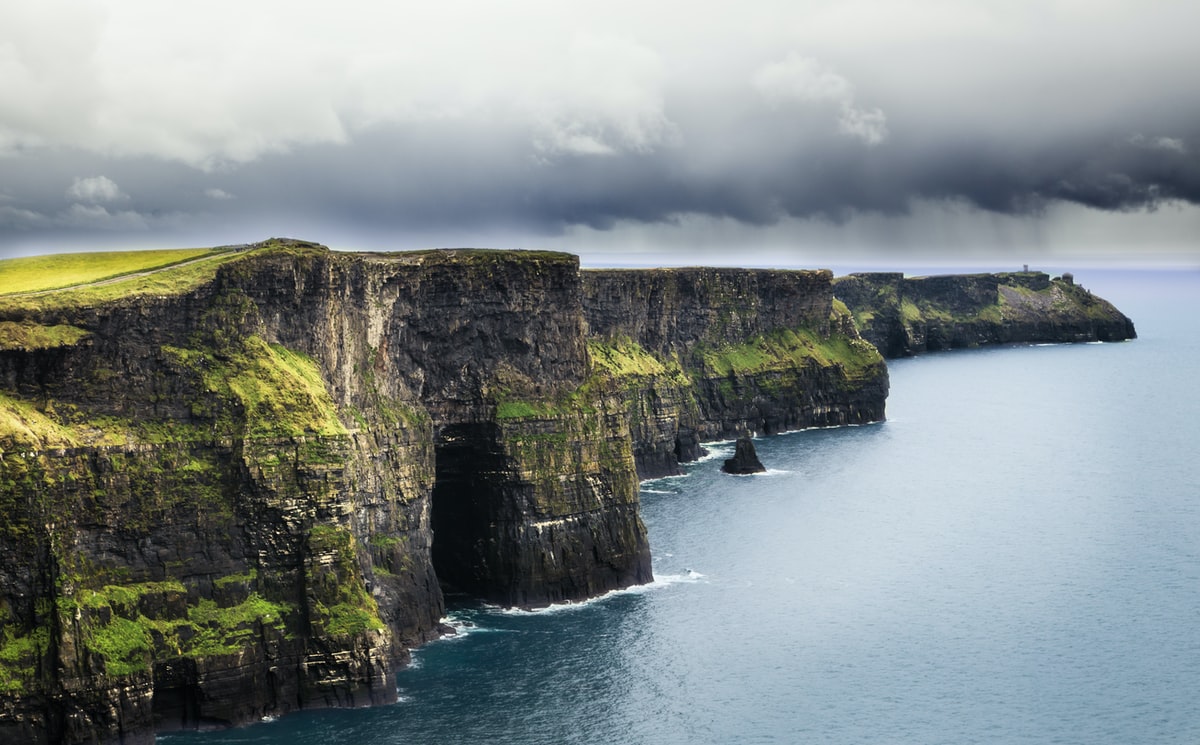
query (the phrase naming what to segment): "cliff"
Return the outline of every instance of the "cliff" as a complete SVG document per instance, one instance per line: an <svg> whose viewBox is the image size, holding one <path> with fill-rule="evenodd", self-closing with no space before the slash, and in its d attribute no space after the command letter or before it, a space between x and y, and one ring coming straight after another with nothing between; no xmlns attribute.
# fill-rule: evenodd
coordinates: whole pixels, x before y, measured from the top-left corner
<svg viewBox="0 0 1200 745"><path fill-rule="evenodd" d="M888 378L878 353L856 336L850 316L833 299L829 273L695 270L580 273L576 257L548 252L434 251L399 254L342 254L296 240L188 254L178 262L54 292L0 294L0 546L8 560L0 567L0 743L152 742L155 729L226 726L303 707L360 705L395 700L393 673L411 647L438 634L445 586L500 604L530 607L586 597L651 579L646 535L638 514L637 477L675 471L707 438L881 419Z"/></svg>
<svg viewBox="0 0 1200 745"><path fill-rule="evenodd" d="M621 382L634 434L634 454L642 478L678 474L678 463L698 457L702 441L734 438L746 431L769 434L815 426L831 426L883 420L888 384L886 368L876 351L860 338L845 308L833 300L831 272L700 268L639 270L590 270L583 273L584 307L595 358Z"/></svg>
<svg viewBox="0 0 1200 745"><path fill-rule="evenodd" d="M1053 279L1043 272L1015 272L1009 273L953 275L907 278L899 273L859 273L834 280L834 293L852 312L863 337L876 346L885 357L909 356L924 351L997 344L1114 341L1136 338L1133 322L1109 303L1076 284L1069 273Z"/></svg>

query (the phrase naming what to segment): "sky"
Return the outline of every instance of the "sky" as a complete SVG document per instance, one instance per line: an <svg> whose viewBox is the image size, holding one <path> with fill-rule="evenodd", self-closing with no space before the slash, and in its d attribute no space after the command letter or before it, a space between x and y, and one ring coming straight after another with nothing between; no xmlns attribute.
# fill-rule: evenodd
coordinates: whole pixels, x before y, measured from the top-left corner
<svg viewBox="0 0 1200 745"><path fill-rule="evenodd" d="M443 246L552 249L579 253L586 265L684 264L826 266L931 264L1200 266L1200 43L1200 4L1192 0L748 0L729 2L507 0L376 3L364 0L165 3L158 0L0 0L0 258L59 251L227 245L286 235L349 250L404 250Z"/></svg>

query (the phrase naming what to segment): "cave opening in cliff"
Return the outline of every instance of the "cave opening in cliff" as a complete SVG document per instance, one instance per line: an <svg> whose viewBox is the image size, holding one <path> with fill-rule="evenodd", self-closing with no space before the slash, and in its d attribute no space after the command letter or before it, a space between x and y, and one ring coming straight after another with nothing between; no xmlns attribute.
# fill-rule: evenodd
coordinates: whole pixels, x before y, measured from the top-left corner
<svg viewBox="0 0 1200 745"><path fill-rule="evenodd" d="M504 465L503 459L498 451L495 425L490 423L469 423L444 426L438 436L435 454L436 474L431 503L431 521L433 533L432 560L439 582L446 593L463 593L481 599L496 599L503 594L503 565L495 533L495 526L502 521L503 500L496 495Z"/></svg>

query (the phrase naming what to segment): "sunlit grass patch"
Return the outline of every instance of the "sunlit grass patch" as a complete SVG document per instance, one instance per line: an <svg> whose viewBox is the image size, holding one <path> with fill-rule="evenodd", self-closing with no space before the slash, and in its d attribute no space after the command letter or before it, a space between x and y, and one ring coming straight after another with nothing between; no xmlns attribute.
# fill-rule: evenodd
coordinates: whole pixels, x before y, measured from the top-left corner
<svg viewBox="0 0 1200 745"><path fill-rule="evenodd" d="M182 249L58 254L0 260L0 295L50 290L90 283L165 267L205 256L220 251L213 248Z"/></svg>

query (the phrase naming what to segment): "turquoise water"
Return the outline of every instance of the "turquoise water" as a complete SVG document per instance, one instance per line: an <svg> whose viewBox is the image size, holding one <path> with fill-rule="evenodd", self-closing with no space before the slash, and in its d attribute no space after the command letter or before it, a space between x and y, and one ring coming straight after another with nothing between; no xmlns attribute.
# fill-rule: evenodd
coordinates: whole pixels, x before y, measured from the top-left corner
<svg viewBox="0 0 1200 745"><path fill-rule="evenodd" d="M451 616L463 633L415 652L416 665L399 674L400 703L375 709L303 713L229 732L160 736L161 744L255 743L393 745L408 743L1200 743L1200 428L1200 346L1192 321L1200 315L1200 275L1106 273L1078 278L1135 318L1138 342L958 351L893 362L887 423L854 428L800 432L756 441L767 475L732 478L717 471L725 444L683 476L643 484L643 510L654 554L656 584L581 605L534 614L461 607Z"/></svg>

